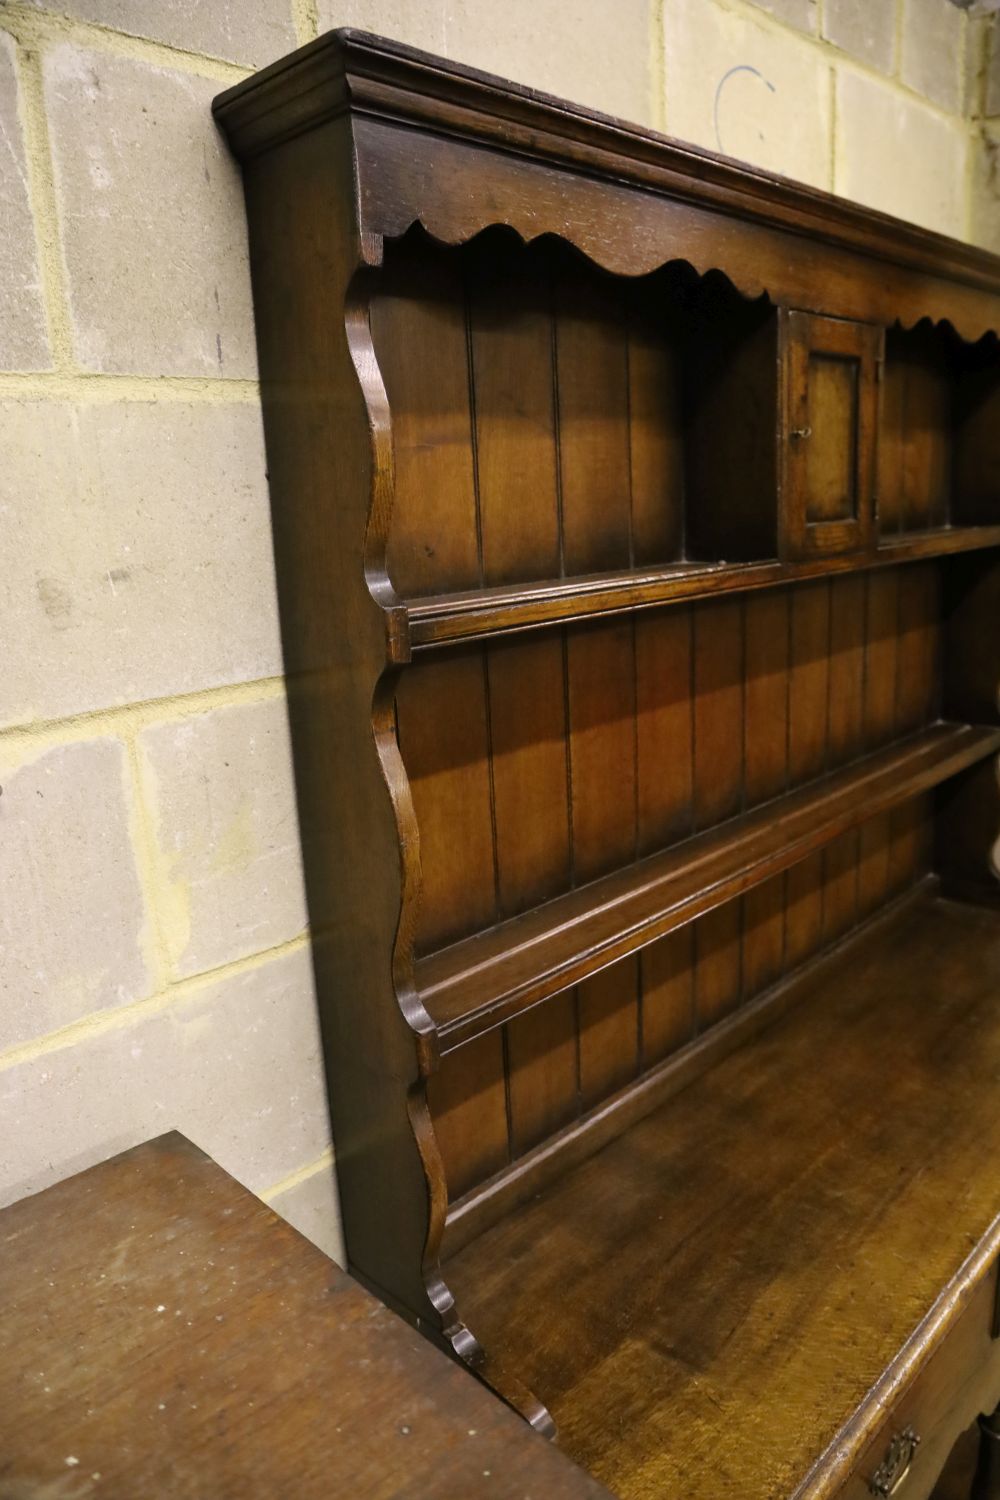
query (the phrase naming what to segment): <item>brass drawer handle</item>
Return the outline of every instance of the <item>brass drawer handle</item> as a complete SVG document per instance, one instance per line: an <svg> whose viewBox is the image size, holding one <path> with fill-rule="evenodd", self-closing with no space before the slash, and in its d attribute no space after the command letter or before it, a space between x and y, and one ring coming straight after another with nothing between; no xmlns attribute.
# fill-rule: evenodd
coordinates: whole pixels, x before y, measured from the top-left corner
<svg viewBox="0 0 1000 1500"><path fill-rule="evenodd" d="M909 1473L920 1438L909 1425L903 1432L893 1437L884 1458L872 1477L869 1486L871 1494L884 1500L897 1493Z"/></svg>

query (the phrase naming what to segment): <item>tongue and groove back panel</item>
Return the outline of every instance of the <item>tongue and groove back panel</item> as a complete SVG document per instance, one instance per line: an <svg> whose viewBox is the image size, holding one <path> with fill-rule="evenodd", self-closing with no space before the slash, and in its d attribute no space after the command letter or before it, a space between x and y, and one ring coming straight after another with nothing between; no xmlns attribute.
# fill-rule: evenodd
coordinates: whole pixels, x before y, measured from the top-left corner
<svg viewBox="0 0 1000 1500"><path fill-rule="evenodd" d="M425 655L399 678L396 729L419 827L422 877L415 953L426 955L710 827L935 721L941 709L941 564L931 561L544 630ZM712 550L733 489L748 515L735 542L744 559L776 552L774 309L738 297L721 276L698 279L684 266L632 282L604 275L555 242L524 248L503 234L485 235L461 252L432 245L415 231L388 249L370 314L373 340L392 412L397 491L387 558L397 591L412 597L732 553L733 531ZM922 798L847 834L783 874L445 1057L428 1090L452 1200L592 1109L854 926L930 868L929 802ZM900 334L886 409L887 445L908 452L889 517L893 531L939 524L946 464L932 461L947 435L926 422L941 387L938 340L920 334L915 346Z"/></svg>

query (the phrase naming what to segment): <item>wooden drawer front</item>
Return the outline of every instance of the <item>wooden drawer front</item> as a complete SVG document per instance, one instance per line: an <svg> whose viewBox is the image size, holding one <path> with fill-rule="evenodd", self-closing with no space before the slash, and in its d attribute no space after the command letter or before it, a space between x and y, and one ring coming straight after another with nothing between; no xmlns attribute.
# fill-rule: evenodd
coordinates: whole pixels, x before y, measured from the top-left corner
<svg viewBox="0 0 1000 1500"><path fill-rule="evenodd" d="M978 1284L965 1307L920 1372L894 1400L889 1415L863 1453L853 1475L838 1495L836 1500L866 1500L885 1491L871 1487L881 1468L889 1484L887 1460L894 1441L904 1453L910 1448L909 1434L918 1438L906 1476L897 1475L893 1492L901 1500L928 1500L955 1441L981 1411L988 1412L1000 1401L1000 1341L992 1337L997 1276L996 1264Z"/></svg>
<svg viewBox="0 0 1000 1500"><path fill-rule="evenodd" d="M872 541L874 522L874 450L877 404L877 364L881 334L876 327L789 310L784 316L783 511L784 554L791 559L862 550Z"/></svg>

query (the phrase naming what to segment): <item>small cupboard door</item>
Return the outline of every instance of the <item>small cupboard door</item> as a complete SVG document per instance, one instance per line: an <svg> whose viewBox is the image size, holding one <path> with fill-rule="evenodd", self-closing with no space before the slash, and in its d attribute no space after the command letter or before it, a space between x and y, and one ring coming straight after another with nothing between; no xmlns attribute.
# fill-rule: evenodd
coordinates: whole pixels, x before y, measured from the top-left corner
<svg viewBox="0 0 1000 1500"><path fill-rule="evenodd" d="M782 429L783 463L782 507L784 556L800 558L866 549L874 535L874 473L878 367L882 330L874 326L789 310L783 316L784 395Z"/></svg>

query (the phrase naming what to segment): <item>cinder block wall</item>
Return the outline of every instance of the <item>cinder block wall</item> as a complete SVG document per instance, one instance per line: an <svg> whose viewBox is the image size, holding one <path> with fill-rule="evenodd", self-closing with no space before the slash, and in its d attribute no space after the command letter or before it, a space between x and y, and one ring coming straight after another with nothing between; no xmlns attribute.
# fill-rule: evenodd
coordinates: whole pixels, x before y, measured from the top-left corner
<svg viewBox="0 0 1000 1500"><path fill-rule="evenodd" d="M315 1015L284 704L240 179L208 114L212 95L258 66L336 24L362 25L742 157L953 234L1000 246L1000 59L990 27L940 0L418 0L9 0L0 6L0 337L3 690L0 711L0 1202L9 1201L161 1130L177 1126L321 1244L339 1253L337 1210Z"/></svg>

